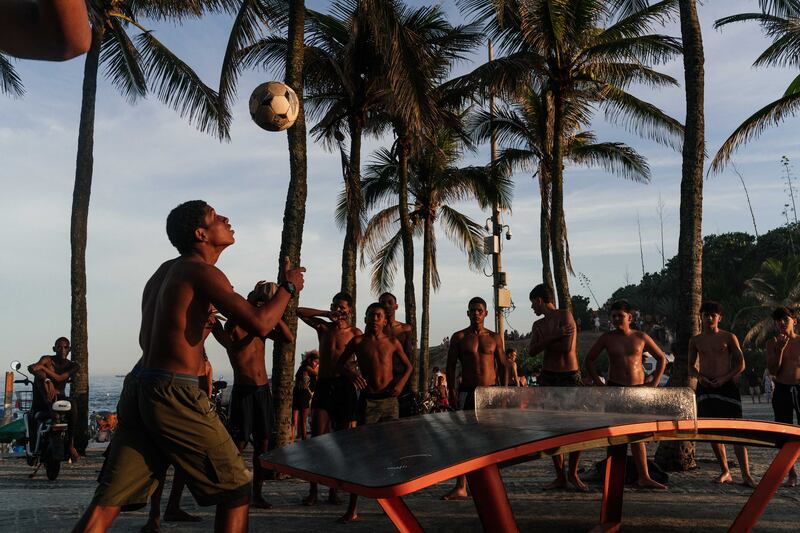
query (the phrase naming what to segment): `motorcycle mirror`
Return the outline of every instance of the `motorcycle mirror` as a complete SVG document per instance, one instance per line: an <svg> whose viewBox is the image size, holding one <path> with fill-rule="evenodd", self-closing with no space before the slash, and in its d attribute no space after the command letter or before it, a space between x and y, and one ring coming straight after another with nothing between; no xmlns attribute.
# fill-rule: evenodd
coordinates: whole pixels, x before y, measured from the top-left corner
<svg viewBox="0 0 800 533"><path fill-rule="evenodd" d="M11 368L16 371L19 371L21 367L22 366L20 362L15 360L11 362Z"/></svg>

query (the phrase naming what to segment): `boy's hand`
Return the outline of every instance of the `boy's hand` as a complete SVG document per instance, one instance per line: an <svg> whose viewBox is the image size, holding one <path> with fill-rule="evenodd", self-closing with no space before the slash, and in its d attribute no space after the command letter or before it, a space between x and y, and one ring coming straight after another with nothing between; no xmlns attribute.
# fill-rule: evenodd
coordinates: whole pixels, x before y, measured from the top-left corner
<svg viewBox="0 0 800 533"><path fill-rule="evenodd" d="M357 390L363 390L367 387L367 383L365 379L360 374L356 374L350 377L353 384Z"/></svg>
<svg viewBox="0 0 800 533"><path fill-rule="evenodd" d="M782 352L788 343L789 337L783 334L778 334L775 339L775 348L777 352Z"/></svg>
<svg viewBox="0 0 800 533"><path fill-rule="evenodd" d="M298 292L302 291L304 284L304 278L303 274L307 269L304 267L293 267L291 261L288 256L285 257L281 274L282 279L293 284Z"/></svg>
<svg viewBox="0 0 800 533"><path fill-rule="evenodd" d="M392 397L397 397L401 395L402 393L402 387L399 386L399 384L394 384L396 385L392 388L391 393Z"/></svg>

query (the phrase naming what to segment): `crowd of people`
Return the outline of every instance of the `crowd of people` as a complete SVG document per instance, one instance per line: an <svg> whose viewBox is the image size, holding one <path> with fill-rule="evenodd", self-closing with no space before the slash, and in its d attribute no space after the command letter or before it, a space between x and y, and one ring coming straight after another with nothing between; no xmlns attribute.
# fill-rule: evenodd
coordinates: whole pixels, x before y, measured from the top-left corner
<svg viewBox="0 0 800 533"><path fill-rule="evenodd" d="M181 255L161 265L146 284L143 294L140 340L143 355L125 379L118 406L119 425L109 446L95 495L74 531L105 531L120 511L152 505L146 531L159 531L161 492L168 467L175 466L175 477L164 519L197 520L179 508L181 490L186 485L200 505L217 505L215 530L246 531L250 507L271 508L261 493L265 475L256 457L269 448L273 409L265 364L266 339L294 340L292 333L281 317L289 300L303 289L304 271L285 260L278 283L259 282L246 298L235 293L225 275L214 266L222 251L235 242L229 220L200 200L176 206L167 219L167 234ZM396 318L397 298L388 292L366 307L363 330L352 324L352 297L338 292L327 309L297 307L297 316L317 333L320 348L306 353L295 376L292 404L293 436L305 440L310 416L312 438L330 432L397 419L400 415L399 396L407 389L411 371L411 328ZM581 365L577 353L577 326L570 311L557 308L551 289L539 284L528 294L533 312L540 318L533 323L527 353L543 355L538 385L551 387L602 386L617 387L658 386L667 364L665 353L646 332L631 328L635 313L624 299L610 305L611 330L600 334ZM484 299L475 296L467 302L467 326L449 336L446 370L434 368L429 389L438 404L449 409L473 409L476 387L528 385L518 371L516 350L504 346L503 336L483 326L489 310ZM701 306L703 330L689 344L690 375L697 379L696 397L699 417L742 418L742 403L735 379L745 371L745 360L736 335L718 328L723 311L719 303L708 301ZM767 370L775 384L772 399L776 422L792 423L795 412L800 420L800 342L795 332L796 316L791 309L779 308L772 314L778 334L767 342ZM210 334L226 348L234 372L229 421L225 428L210 402L212 373L203 344ZM63 387L77 367L66 359L70 341L61 337L54 345L55 356L45 356L30 367L44 402L64 394ZM589 490L579 475L580 452L571 452L567 461L561 454L553 457L555 479L543 486L549 490L571 485L581 491ZM651 477L644 443L631 445L639 486L662 490L668 487ZM745 446L734 446L744 485L755 486ZM711 444L721 468L716 483L732 482L724 445ZM443 500L468 498L466 479L460 476ZM357 498L352 495L341 523L358 519ZM654 373L648 378L641 362L646 351L657 361ZM241 454L250 441L253 445L253 472L246 467ZM595 363L606 352L609 364L607 378L601 377ZM318 486L311 482L304 505L317 504ZM793 468L786 484L795 486L798 476ZM329 487L328 501L339 502L335 489Z"/></svg>

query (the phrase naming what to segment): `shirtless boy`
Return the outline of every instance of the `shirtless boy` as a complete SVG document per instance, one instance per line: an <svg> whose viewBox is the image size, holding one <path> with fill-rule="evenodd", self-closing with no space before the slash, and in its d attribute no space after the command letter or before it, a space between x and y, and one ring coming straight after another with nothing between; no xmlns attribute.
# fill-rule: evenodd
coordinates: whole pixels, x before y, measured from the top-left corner
<svg viewBox="0 0 800 533"><path fill-rule="evenodd" d="M387 318L385 331L387 335L395 337L401 344L408 359L412 360L416 352L412 337L412 329L410 325L396 319L396 312L399 307L395 296L389 292L384 292L379 298L379 302L385 309ZM403 417L414 415L410 402L401 402L401 409L400 416ZM394 371L395 379L397 379L403 374L401 362L397 358L394 362ZM410 392L411 379L406 382L403 395Z"/></svg>
<svg viewBox="0 0 800 533"><path fill-rule="evenodd" d="M666 364L665 354L646 333L631 329L630 325L632 314L630 305L624 300L618 300L610 307L610 319L615 329L600 336L591 348L586 358L585 366L595 385L600 386L604 385L595 368L595 361L603 350L607 351L609 362L609 377L604 386L646 386L657 387L664 372ZM638 476L637 485L644 488L666 489L666 486L653 480L649 475L645 444L640 442L631 444L631 449ZM645 372L642 364L644 351L648 351L657 361L657 366L652 383L645 384Z"/></svg>
<svg viewBox="0 0 800 533"><path fill-rule="evenodd" d="M385 329L387 321L385 310L381 304L376 302L367 306L365 334L352 338L337 363L337 370L351 380L354 386L362 391L359 403L359 424L374 424L388 420L399 419L399 409L398 398L412 372L412 367L399 340L386 334ZM344 523L357 520L357 495L351 494L348 509L338 522ZM400 379L394 379L394 360L399 360L402 372ZM355 355L360 372L345 364Z"/></svg>
<svg viewBox="0 0 800 533"><path fill-rule="evenodd" d="M777 307L772 315L778 334L767 342L767 366L774 379L775 388L773 393L772 402L775 421L782 423L793 424L794 412L800 425L800 338L795 332L795 326L797 322L796 312L786 307ZM798 475L793 465L785 486L793 487L797 485Z"/></svg>
<svg viewBox="0 0 800 533"><path fill-rule="evenodd" d="M175 464L185 474L187 484L199 505L217 505L215 527L216 531L237 532L247 531L251 476L234 443L209 403L207 395L200 390L198 376L204 372L203 344L205 328L211 304L257 337L265 336L276 327L288 302L303 286L303 268L293 268L287 257L281 271L281 288L276 296L261 308L255 307L233 291L229 280L215 265L221 253L236 241L229 221L204 202L197 200L184 203L173 209L167 219L167 235L181 255L161 265L145 286L142 307L142 321L139 338L143 353L140 366L126 379L118 405L119 425L112 439L92 502L73 531L106 531L122 509L130 510L142 508L169 464Z"/></svg>
<svg viewBox="0 0 800 533"><path fill-rule="evenodd" d="M288 343L293 342L294 336L282 319L267 336L257 336L249 332L233 318L226 323L225 332L228 337L226 349L234 376L230 405L230 415L228 428L239 451L243 451L252 435L253 449L253 481L252 504L255 508L268 509L272 507L263 497L261 493L264 479L264 471L259 465L258 457L268 450L268 444L272 422L272 397L266 370L265 351L267 337L272 340L280 339ZM246 299L250 304L258 308L263 306L279 291L276 284L259 281Z"/></svg>
<svg viewBox="0 0 800 533"><path fill-rule="evenodd" d="M301 307L297 309L297 316L305 323L316 330L319 342L319 363L317 384L311 405L312 427L312 437L321 435L334 430L344 429L355 425L357 401L356 390L348 379L342 377L337 370L337 364L349 341L354 337L363 333L357 328L350 325L349 318L352 312L352 297L345 293L339 293L333 296L329 311ZM306 505L314 505L317 500L317 483L311 481L309 495L302 501ZM329 502L338 504L335 489L331 488L329 492Z"/></svg>
<svg viewBox="0 0 800 533"><path fill-rule="evenodd" d="M79 364L69 359L68 355L70 351L70 341L65 337L59 337L55 342L52 348L55 356L43 355L36 364L29 365L28 369L34 377L35 395L34 393L31 410L32 416L41 411L49 412L51 404L59 399L67 399L65 390L66 385L80 368ZM73 461L77 461L80 457L74 446L74 432L77 426L77 406L73 401L69 414L68 443L70 455Z"/></svg>
<svg viewBox="0 0 800 533"><path fill-rule="evenodd" d="M700 308L703 331L690 340L688 350L690 375L698 379L696 394L698 418L742 418L742 407L739 389L733 380L745 370L744 356L737 338L733 333L720 329L719 324L723 310L719 303L712 301L705 301ZM732 482L724 444L712 442L711 447L720 465L721 473L712 481L722 484ZM755 488L756 484L750 475L747 448L736 444L734 450L738 460L744 485Z"/></svg>
<svg viewBox="0 0 800 533"><path fill-rule="evenodd" d="M556 308L554 296L545 284L539 284L531 290L529 297L534 314L544 316L533 323L529 348L530 357L543 352L542 371L538 379L539 386L560 387L581 386L581 378L577 354L577 329L572 314L567 309L561 310ZM553 462L557 478L542 488L546 490L565 488L568 482L584 493L589 489L578 476L580 452L570 452L569 457L569 472L565 472L565 467L563 454L553 455Z"/></svg>
<svg viewBox="0 0 800 533"><path fill-rule="evenodd" d="M447 381L452 384L456 383L456 367L459 362L461 366L461 381L457 389L454 387L450 389L450 404L453 408L466 410L474 409L474 390L480 386L493 386L499 381L504 387L508 382L508 362L505 355L503 336L484 327L484 322L488 313L485 300L479 297L474 297L469 301L467 315L471 324L467 328L456 332L451 336L447 359ZM459 476L453 489L441 498L445 500L463 499L467 497L466 476Z"/></svg>

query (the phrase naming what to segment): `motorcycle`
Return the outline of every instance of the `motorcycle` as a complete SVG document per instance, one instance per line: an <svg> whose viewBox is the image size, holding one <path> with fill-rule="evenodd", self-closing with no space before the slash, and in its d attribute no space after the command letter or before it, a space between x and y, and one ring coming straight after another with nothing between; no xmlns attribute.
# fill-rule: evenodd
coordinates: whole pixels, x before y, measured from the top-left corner
<svg viewBox="0 0 800 533"><path fill-rule="evenodd" d="M24 414L25 428L25 446L26 460L28 465L37 469L43 464L45 468L47 477L51 481L57 478L61 467L61 463L69 458L68 442L67 438L69 426L69 413L72 407L71 402L64 400L57 400L51 404L49 411L41 411L35 414L32 409ZM33 383L27 375L20 371L22 364L18 361L12 361L11 368L23 377L13 382L32 387Z"/></svg>

